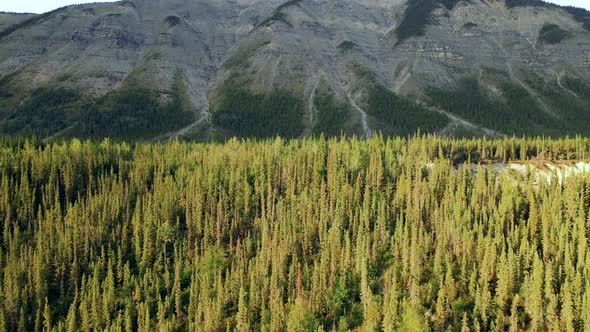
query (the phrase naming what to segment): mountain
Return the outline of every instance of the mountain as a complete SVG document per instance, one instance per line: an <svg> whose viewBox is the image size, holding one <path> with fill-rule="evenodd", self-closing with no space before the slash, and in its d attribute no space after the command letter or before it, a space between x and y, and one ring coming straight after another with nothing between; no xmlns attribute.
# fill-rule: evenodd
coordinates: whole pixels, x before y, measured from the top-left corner
<svg viewBox="0 0 590 332"><path fill-rule="evenodd" d="M222 139L229 136L252 137L355 134L363 137L379 131L387 135L407 135L418 130L456 136L545 135L590 135L590 13L581 9L554 5L534 0L136 0L71 6L40 15L0 14L0 132L7 134L36 134L45 138L68 136L143 139L164 139L177 136L201 139Z"/></svg>

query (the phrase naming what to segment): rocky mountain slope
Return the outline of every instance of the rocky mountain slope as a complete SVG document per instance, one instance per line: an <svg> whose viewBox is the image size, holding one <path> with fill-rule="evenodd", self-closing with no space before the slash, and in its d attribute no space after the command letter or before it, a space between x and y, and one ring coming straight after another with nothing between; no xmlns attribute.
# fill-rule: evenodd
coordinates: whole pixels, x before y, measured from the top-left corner
<svg viewBox="0 0 590 332"><path fill-rule="evenodd" d="M388 135L407 135L418 130L451 135L489 135L536 134L543 135L590 134L590 12L532 0L133 0L119 2L71 6L41 15L0 14L0 132L12 134L36 134L46 138L65 136L165 139L178 136L203 139L220 139L231 136L254 137L354 134L367 137L378 131Z"/></svg>

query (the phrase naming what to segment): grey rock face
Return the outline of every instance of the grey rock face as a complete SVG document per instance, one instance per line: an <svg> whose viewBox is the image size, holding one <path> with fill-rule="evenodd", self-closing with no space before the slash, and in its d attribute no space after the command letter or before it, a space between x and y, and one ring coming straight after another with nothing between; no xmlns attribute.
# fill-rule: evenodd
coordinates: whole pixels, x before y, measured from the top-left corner
<svg viewBox="0 0 590 332"><path fill-rule="evenodd" d="M578 106L589 105L582 87L567 82L590 82L590 34L568 11L555 7L507 7L503 1L475 0L458 2L450 9L436 1L423 32L404 39L398 38L397 29L407 16L409 0L132 0L119 2L70 6L39 17L0 13L0 88L13 93L0 94L0 123L8 123L37 89L48 86L76 89L87 103L79 105L80 112L93 110L93 102L118 90L136 87L150 89L162 105L172 100L172 88L180 76L194 119L173 125L174 130L153 133L151 137L197 136L202 138L232 135L232 127L223 128L216 116L231 87L243 89L254 95L262 96L281 91L300 100L301 135L311 134L322 117L314 103L319 85L331 93L336 101L352 109L344 131L365 136L382 127L383 118L372 107L368 81L437 115L445 115L447 123L435 131L451 135L461 127L476 135L478 127L483 132L511 133L466 112L446 108L430 91L454 91L467 79L477 84L483 95L508 101L507 84L525 92L541 114L550 114L559 125L542 124L551 132L567 127L575 115L562 113L557 102L544 96L549 91L575 99ZM83 130L69 130L83 124L85 117L71 113L60 127L45 135L86 135ZM568 37L556 44L542 43L538 34L545 24L554 24L568 33ZM23 133L35 132L34 126L17 126L10 130L5 125L0 131ZM590 123L573 132L586 133Z"/></svg>

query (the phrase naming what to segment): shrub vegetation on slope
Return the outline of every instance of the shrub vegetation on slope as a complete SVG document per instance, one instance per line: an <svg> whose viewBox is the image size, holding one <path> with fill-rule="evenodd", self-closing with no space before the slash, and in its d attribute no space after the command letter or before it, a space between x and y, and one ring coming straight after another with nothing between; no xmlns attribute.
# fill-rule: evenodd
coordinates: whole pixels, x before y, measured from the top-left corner
<svg viewBox="0 0 590 332"><path fill-rule="evenodd" d="M432 13L438 6L443 6L448 10L452 10L459 1L460 0L412 0L414 1L409 1L402 20L396 30L399 42L401 42L411 37L424 35L427 27L433 23L432 17Z"/></svg>
<svg viewBox="0 0 590 332"><path fill-rule="evenodd" d="M432 103L467 120L485 127L494 129L509 135L537 135L558 136L590 133L590 127L588 122L580 121L574 125L572 117L579 115L580 107L568 108L573 105L578 105L579 101L574 100L564 91L555 86L545 86L532 80L526 80L527 84L538 92L542 101L552 110L556 110L554 116L543 109L539 101L521 86L505 81L499 81L498 86L501 92L501 96L491 94L481 88L478 81L474 79L464 79L455 90L444 90L431 88L428 94ZM560 104L566 99L567 104ZM536 78L541 82L541 78Z"/></svg>
<svg viewBox="0 0 590 332"><path fill-rule="evenodd" d="M287 92L275 91L269 94L255 94L230 82L223 88L220 99L214 109L213 118L214 126L231 135L239 137L256 137L261 138L279 136L290 138L297 137L302 133L304 128L303 119L303 102Z"/></svg>
<svg viewBox="0 0 590 332"><path fill-rule="evenodd" d="M84 112L79 128L81 136L90 137L121 137L130 139L147 138L178 129L194 120L195 114L186 94L184 83L178 79L171 93L170 100L164 102L160 100L160 93L146 88L127 86L111 92L99 100Z"/></svg>
<svg viewBox="0 0 590 332"><path fill-rule="evenodd" d="M353 120L356 118L351 106L345 101L341 101L336 98L333 92L325 82L321 83L318 89L314 102L317 120L314 128L313 129L313 133L318 136L323 134L328 137L335 136L339 136L343 134L350 135L355 133L354 126L359 127L360 125Z"/></svg>
<svg viewBox="0 0 590 332"><path fill-rule="evenodd" d="M74 135L80 137L108 137L132 139L150 138L182 127L194 121L195 114L182 77L178 76L169 92L162 92L132 84L126 84L97 99L83 95L80 91L66 87L46 85L33 91L28 99L23 97L17 82L11 77L0 79L0 87L7 87L0 94L0 116L4 116L0 124L0 129L4 134L35 135L41 137L48 137L68 128L66 135Z"/></svg>
<svg viewBox="0 0 590 332"><path fill-rule="evenodd" d="M2 131L6 133L17 133L27 135L36 135L42 137L46 137L67 127L77 115L80 108L80 94L76 90L60 87L55 88L47 87L42 87L32 92L31 96L20 105L16 109L5 121L2 127Z"/></svg>
<svg viewBox="0 0 590 332"><path fill-rule="evenodd" d="M569 37L570 34L566 31L562 29L556 24L551 24L547 23L542 27L540 31L539 36L540 41L546 44L555 44L559 43Z"/></svg>
<svg viewBox="0 0 590 332"><path fill-rule="evenodd" d="M390 135L410 135L416 133L418 130L426 132L434 132L443 128L447 125L449 121L447 117L438 113L433 112L404 97L397 95L377 84L369 88L367 113L377 120L376 124L383 133Z"/></svg>
<svg viewBox="0 0 590 332"><path fill-rule="evenodd" d="M372 119L371 123L372 127L386 135L393 136L404 136L413 134L420 130L423 132L435 132L445 127L449 121L447 117L443 115L429 110L407 97L397 95L380 84L375 74L363 66L355 65L353 68L358 76L363 82L361 88L366 92L366 112Z"/></svg>

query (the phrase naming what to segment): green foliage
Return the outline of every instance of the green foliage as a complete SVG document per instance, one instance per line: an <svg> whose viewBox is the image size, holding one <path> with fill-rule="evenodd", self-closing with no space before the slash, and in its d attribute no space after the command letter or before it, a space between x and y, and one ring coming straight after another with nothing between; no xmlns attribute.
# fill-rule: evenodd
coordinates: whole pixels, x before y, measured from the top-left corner
<svg viewBox="0 0 590 332"><path fill-rule="evenodd" d="M286 326L288 331L299 332L317 332L320 325L319 320L314 316L313 312L310 312L301 299L297 299L291 309L289 315Z"/></svg>
<svg viewBox="0 0 590 332"><path fill-rule="evenodd" d="M4 118L12 112L27 95L29 89L25 88L26 84L24 84L19 76L20 72L21 71L17 71L10 74L4 75L0 80L0 119Z"/></svg>
<svg viewBox="0 0 590 332"><path fill-rule="evenodd" d="M571 7L567 6L569 7L564 7L566 11L570 13L577 21L583 25L584 29L585 29L590 32L590 11L587 10L582 8L576 7Z"/></svg>
<svg viewBox="0 0 590 332"><path fill-rule="evenodd" d="M232 51L231 55L224 61L223 66L226 68L240 67L244 67L248 62L249 58L258 50L263 47L271 43L271 40L265 39L260 39L247 44L237 49Z"/></svg>
<svg viewBox="0 0 590 332"><path fill-rule="evenodd" d="M312 132L318 136L322 134L329 137L332 136L339 136L342 134L351 134L351 129L350 120L353 116L351 106L346 102L337 100L333 93L328 87L321 85L317 92L314 100L314 104L317 115L317 120Z"/></svg>
<svg viewBox="0 0 590 332"><path fill-rule="evenodd" d="M525 81L527 85L534 88L548 105L555 109L560 119L553 122L558 122L554 126L561 129L564 133L590 135L590 113L587 112L587 106L590 101L590 91L585 84L579 81L574 81L566 76L565 82L565 86L572 85L572 91L579 93L576 97L558 85L556 81L551 82L547 82L533 73L529 73ZM560 128L559 121L566 123Z"/></svg>
<svg viewBox="0 0 590 332"><path fill-rule="evenodd" d="M175 15L170 15L165 18L165 22L167 23L169 27L173 27L179 25L181 22L181 18Z"/></svg>
<svg viewBox="0 0 590 332"><path fill-rule="evenodd" d="M11 79L15 77L16 73L11 74L3 76L0 80L0 97L3 101L4 100L11 97L15 95L15 90L11 85Z"/></svg>
<svg viewBox="0 0 590 332"><path fill-rule="evenodd" d="M399 42L401 42L409 38L416 36L424 36L427 26L433 23L432 18L432 13L437 7L442 6L451 11L460 0L416 0L414 1L409 1L402 20L397 28L396 32Z"/></svg>
<svg viewBox="0 0 590 332"><path fill-rule="evenodd" d="M276 8L273 12L271 16L256 25L255 29L262 26L267 26L271 25L274 21L279 21L284 23L291 27L292 27L291 23L287 19L287 15L281 10L294 6L298 6L302 0L287 0Z"/></svg>
<svg viewBox="0 0 590 332"><path fill-rule="evenodd" d="M255 29L262 26L269 26L273 23L277 21L282 22L291 27L292 27L291 23L288 21L287 16L286 14L280 11L275 11L272 15L258 24L256 25Z"/></svg>
<svg viewBox="0 0 590 332"><path fill-rule="evenodd" d="M431 22L431 15L436 6L433 0L420 0L409 2L403 17L403 19L395 31L400 42L415 36L423 36L427 27Z"/></svg>
<svg viewBox="0 0 590 332"><path fill-rule="evenodd" d="M34 135L44 138L57 134L61 136L94 137L106 137L136 139L153 137L159 134L172 131L182 127L193 121L195 114L182 76L178 73L175 81L169 92L162 92L126 83L120 88L96 99L83 95L80 91L57 85L45 85L31 92L28 98L23 97L15 77L5 77L0 82L0 86L6 86L6 90L2 89L4 98L0 97L0 105L3 117L0 123L0 132L7 134Z"/></svg>
<svg viewBox="0 0 590 332"><path fill-rule="evenodd" d="M288 0L282 4L280 6L279 5L275 11L280 11L283 9L290 7L299 5L303 0Z"/></svg>
<svg viewBox="0 0 590 332"><path fill-rule="evenodd" d="M98 100L84 112L80 125L75 133L85 137L115 137L135 139L153 137L180 128L194 120L195 115L188 97L185 84L180 75L176 80L169 96L169 101L161 101L161 93L147 88L126 85L109 93Z"/></svg>
<svg viewBox="0 0 590 332"><path fill-rule="evenodd" d="M539 35L539 40L546 44L555 44L559 43L569 37L569 32L565 31L555 24L551 24L547 23L541 29Z"/></svg>
<svg viewBox="0 0 590 332"><path fill-rule="evenodd" d="M477 129L478 128L473 128L459 125L455 128L453 128L451 136L457 138L468 138L481 137L485 135L486 134L482 131Z"/></svg>
<svg viewBox="0 0 590 332"><path fill-rule="evenodd" d="M356 43L347 40L340 43L337 47L341 52L346 52L350 51L354 49L358 46Z"/></svg>
<svg viewBox="0 0 590 332"><path fill-rule="evenodd" d="M472 22L468 22L463 25L463 28L468 29L472 29L478 27L478 25Z"/></svg>
<svg viewBox="0 0 590 332"><path fill-rule="evenodd" d="M441 129L448 123L448 119L444 116L430 111L405 98L396 95L381 86L376 86L369 90L368 105L368 114L376 118L384 126L381 128L385 133L400 135L408 135L414 133L420 129L426 132L431 132L437 129Z"/></svg>
<svg viewBox="0 0 590 332"><path fill-rule="evenodd" d="M234 135L238 137L256 137L261 138L279 136L288 138L299 136L303 130L303 106L302 101L287 92L275 91L267 95L252 93L244 88L239 87L234 83L228 83L222 90L219 102L214 106L213 121L214 126L226 131L230 135Z"/></svg>
<svg viewBox="0 0 590 332"><path fill-rule="evenodd" d="M326 297L325 304L326 311L324 314L324 325L328 326L335 322L345 323L347 329L352 329L362 324L363 320L363 313L362 309L355 305L360 301L360 286L358 282L355 278L352 273L346 273L335 279L335 282L332 288Z"/></svg>
<svg viewBox="0 0 590 332"><path fill-rule="evenodd" d="M371 126L386 135L393 136L404 136L413 134L420 130L423 132L435 132L445 127L449 121L447 117L438 113L429 110L413 101L407 97L397 95L387 89L379 83L375 73L360 65L356 64L352 66L358 78L362 80L360 87L366 92L366 111L368 115L372 117Z"/></svg>
<svg viewBox="0 0 590 332"><path fill-rule="evenodd" d="M569 133L571 134L580 133L579 131L568 127L565 122L546 113L539 105L538 101L523 88L508 81L499 81L499 87L502 92L502 96L490 95L481 89L478 81L474 79L463 79L456 90L448 91L431 88L428 92L431 102L446 110L485 127L495 129L506 134L552 135L557 136Z"/></svg>
<svg viewBox="0 0 590 332"><path fill-rule="evenodd" d="M433 132L443 128L448 124L448 118L443 115L433 112L419 105L405 97L399 96L390 91L378 84L368 86L367 109L367 113L377 120L375 124L384 134L405 136L413 134L420 130L424 132Z"/></svg>
<svg viewBox="0 0 590 332"><path fill-rule="evenodd" d="M588 172L553 178L548 166L567 167L590 158L590 139L450 139L431 136L386 139L379 135L365 142L354 139L323 139L248 141L230 140L224 144L195 144L176 141L164 144L65 141L51 145L35 140L0 138L0 328L9 331L54 330L228 331L433 330L583 330L590 324L589 241L587 236L590 177ZM465 157L478 156L479 165L460 165Z"/></svg>
<svg viewBox="0 0 590 332"><path fill-rule="evenodd" d="M519 7L545 7L549 8L557 6L556 5L540 0L506 0L505 3L506 3L506 7L510 9L512 8Z"/></svg>
<svg viewBox="0 0 590 332"><path fill-rule="evenodd" d="M73 118L79 114L80 102L80 95L76 90L60 87L43 87L33 91L30 97L17 107L15 111L6 118L1 128L2 132L10 134L35 135L44 137L64 129L71 123Z"/></svg>
<svg viewBox="0 0 590 332"><path fill-rule="evenodd" d="M586 99L590 99L590 85L579 79L574 76L570 75L566 75L565 79L563 80L563 84L570 90L577 94L579 96Z"/></svg>
<svg viewBox="0 0 590 332"><path fill-rule="evenodd" d="M430 330L426 321L423 314L413 305L407 302L404 306L404 310L402 314L400 325L400 331L422 332L426 332Z"/></svg>

